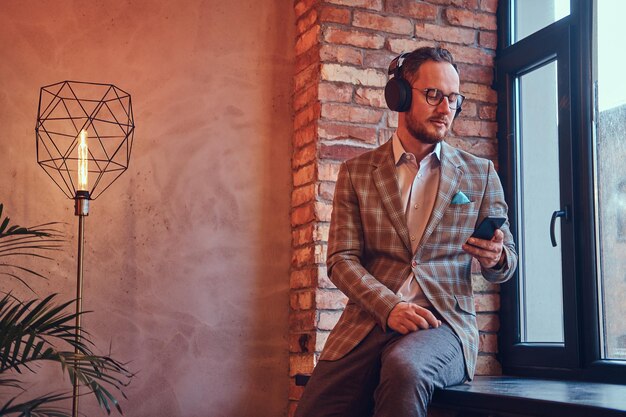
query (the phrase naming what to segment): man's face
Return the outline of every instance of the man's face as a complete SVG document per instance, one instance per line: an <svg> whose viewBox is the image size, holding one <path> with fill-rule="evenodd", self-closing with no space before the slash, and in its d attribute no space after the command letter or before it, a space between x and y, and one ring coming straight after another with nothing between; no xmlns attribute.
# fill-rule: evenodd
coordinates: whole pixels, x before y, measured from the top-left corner
<svg viewBox="0 0 626 417"><path fill-rule="evenodd" d="M423 89L434 88L440 90L445 95L452 93L459 93L460 81L457 73L452 64L432 61L427 61L420 66L415 77L412 82L413 89L411 107L405 115L406 128L413 138L424 143L433 144L440 142L446 137L453 121L455 111L450 109L447 97L442 102L434 106L427 103Z"/></svg>

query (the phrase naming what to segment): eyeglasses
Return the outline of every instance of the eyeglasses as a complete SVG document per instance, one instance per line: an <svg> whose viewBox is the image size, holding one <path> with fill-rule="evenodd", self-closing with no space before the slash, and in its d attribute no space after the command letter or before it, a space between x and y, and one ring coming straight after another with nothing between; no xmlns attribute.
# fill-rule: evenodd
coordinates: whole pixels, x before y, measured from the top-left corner
<svg viewBox="0 0 626 417"><path fill-rule="evenodd" d="M422 92L425 96L428 104L434 106L438 106L443 100L445 96L448 100L448 105L451 110L456 110L461 107L464 100L466 96L456 93L450 93L449 95L445 95L439 90L434 88L420 89L416 88L412 88L413 90L417 90Z"/></svg>

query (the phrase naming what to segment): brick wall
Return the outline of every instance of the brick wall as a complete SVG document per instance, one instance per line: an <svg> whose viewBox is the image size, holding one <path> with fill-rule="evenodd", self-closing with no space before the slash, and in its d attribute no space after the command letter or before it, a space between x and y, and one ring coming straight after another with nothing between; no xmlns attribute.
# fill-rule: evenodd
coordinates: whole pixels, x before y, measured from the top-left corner
<svg viewBox="0 0 626 417"><path fill-rule="evenodd" d="M409 51L423 45L441 44L453 53L461 73L461 90L467 99L460 117L455 121L449 143L477 155L495 160L497 155L496 130L496 92L491 88L496 41L496 16L497 0L295 0L294 5L297 29L294 92L293 184L291 221L292 227L292 266L290 280L290 322L289 337L291 386L290 393L290 416L294 410L303 388L295 387L294 374L311 372L328 335L341 313L347 299L328 279L325 266L328 232L335 180L340 162L382 144L391 136L397 125L397 115L385 108L384 91L389 61L403 51ZM499 300L498 287L487 283L477 274L474 278L481 346L477 374L498 374L501 369L496 361Z"/></svg>

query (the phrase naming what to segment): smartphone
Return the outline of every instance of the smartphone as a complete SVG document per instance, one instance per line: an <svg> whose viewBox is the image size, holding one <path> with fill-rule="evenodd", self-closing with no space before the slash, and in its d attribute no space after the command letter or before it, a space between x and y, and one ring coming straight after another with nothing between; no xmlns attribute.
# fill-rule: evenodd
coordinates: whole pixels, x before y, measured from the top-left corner
<svg viewBox="0 0 626 417"><path fill-rule="evenodd" d="M491 240L496 230L502 227L507 218L501 217L493 217L489 216L484 218L481 222L476 228L471 236L477 238L485 240Z"/></svg>

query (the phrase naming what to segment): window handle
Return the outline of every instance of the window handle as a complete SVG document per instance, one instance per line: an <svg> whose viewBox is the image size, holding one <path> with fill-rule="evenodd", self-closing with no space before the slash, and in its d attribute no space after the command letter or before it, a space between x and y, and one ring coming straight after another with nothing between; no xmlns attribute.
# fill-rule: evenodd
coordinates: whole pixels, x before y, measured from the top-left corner
<svg viewBox="0 0 626 417"><path fill-rule="evenodd" d="M555 223L557 218L561 217L565 218L566 221L569 220L569 213L567 205L564 210L562 210L554 211L551 218L550 225L550 235L552 246L556 248L557 244L554 229L555 231Z"/></svg>

